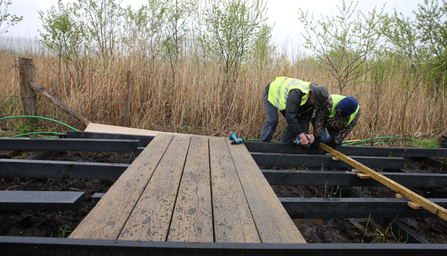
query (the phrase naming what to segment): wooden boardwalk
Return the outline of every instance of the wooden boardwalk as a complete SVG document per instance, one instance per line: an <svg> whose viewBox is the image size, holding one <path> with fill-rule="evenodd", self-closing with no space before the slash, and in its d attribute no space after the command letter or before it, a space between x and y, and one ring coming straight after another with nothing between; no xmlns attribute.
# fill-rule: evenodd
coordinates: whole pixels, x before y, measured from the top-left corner
<svg viewBox="0 0 447 256"><path fill-rule="evenodd" d="M285 210L243 143L235 146L226 138L164 134L160 132L115 183L73 232L69 238L90 239L190 242L245 243L305 243L304 239Z"/></svg>

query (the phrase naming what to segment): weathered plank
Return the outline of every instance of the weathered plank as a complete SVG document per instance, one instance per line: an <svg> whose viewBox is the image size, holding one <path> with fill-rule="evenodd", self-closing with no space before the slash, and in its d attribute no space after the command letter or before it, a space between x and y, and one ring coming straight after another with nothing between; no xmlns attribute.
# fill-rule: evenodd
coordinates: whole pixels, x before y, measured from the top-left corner
<svg viewBox="0 0 447 256"><path fill-rule="evenodd" d="M177 194L189 145L191 138L190 136L174 136L170 146L167 149L146 188L143 192L138 202L130 216L119 237L120 240L162 241L166 241ZM156 138L160 136L165 137L170 137L170 135L164 134L159 134Z"/></svg>
<svg viewBox="0 0 447 256"><path fill-rule="evenodd" d="M241 145L234 145L227 139L226 141L228 145L242 185L261 239L262 243L307 243L276 196L274 192L253 159L245 146Z"/></svg>
<svg viewBox="0 0 447 256"><path fill-rule="evenodd" d="M177 198L173 216L168 237L168 241L183 242L213 242L213 226L212 209L211 194L210 173L209 150L208 139L203 137L192 137L189 149Z"/></svg>
<svg viewBox="0 0 447 256"><path fill-rule="evenodd" d="M260 239L255 225L241 185L228 147L224 138L212 138L210 141L210 156L211 174L212 194L214 221L215 242L224 243L259 243Z"/></svg>
<svg viewBox="0 0 447 256"><path fill-rule="evenodd" d="M146 148L141 154L129 167L92 210L71 234L69 238L102 239L109 239L113 240L117 239L135 205L139 199L142 192L145 188L160 160L164 154L166 149L171 142L173 135L169 136L157 136Z"/></svg>

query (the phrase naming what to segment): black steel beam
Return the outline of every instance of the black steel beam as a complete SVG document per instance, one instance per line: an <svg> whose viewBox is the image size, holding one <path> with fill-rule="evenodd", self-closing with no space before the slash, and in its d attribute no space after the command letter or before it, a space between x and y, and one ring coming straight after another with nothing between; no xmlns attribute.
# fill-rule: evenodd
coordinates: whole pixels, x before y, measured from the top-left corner
<svg viewBox="0 0 447 256"><path fill-rule="evenodd" d="M416 162L420 162L436 168L443 169L443 168L446 169L447 167L447 162L440 161L429 157L412 157L411 160Z"/></svg>
<svg viewBox="0 0 447 256"><path fill-rule="evenodd" d="M400 236L401 238L400 242L405 243L417 243L430 244L428 241L418 234L413 230L397 219L377 219L377 218L374 220L384 227L390 228L395 234L397 236L401 235Z"/></svg>
<svg viewBox="0 0 447 256"><path fill-rule="evenodd" d="M325 168L337 168L352 169L351 166L342 161L336 161L332 160L332 156L326 155L315 155L293 154L260 153L252 152L251 155L258 165L267 166L287 166L306 167L322 169ZM400 158L384 157L377 157L355 156L351 158L371 168L396 169L402 169L404 166L404 159Z"/></svg>
<svg viewBox="0 0 447 256"><path fill-rule="evenodd" d="M75 210L86 198L85 192L59 191L0 191L0 210Z"/></svg>
<svg viewBox="0 0 447 256"><path fill-rule="evenodd" d="M408 200L395 198L279 198L289 215L293 218L303 219L326 218L388 218L393 219L397 217L402 218L437 217L437 216L423 209L421 210L414 210L407 205ZM431 199L431 201L443 207L447 207L447 199Z"/></svg>
<svg viewBox="0 0 447 256"><path fill-rule="evenodd" d="M123 172L128 168L129 164L115 163L80 162L64 161L41 160L0 159L0 176L7 177L23 177L46 178L60 178L64 177L80 179L92 179L116 181ZM359 179L356 174L348 171L322 171L316 170L312 171L300 170L262 170L265 176L271 185L298 185L321 186L325 185L330 186L382 186L374 180L369 180ZM395 173L383 172L382 174L405 186L412 187L430 187L434 188L447 187L447 174L430 174L408 173Z"/></svg>
<svg viewBox="0 0 447 256"><path fill-rule="evenodd" d="M57 138L36 139L30 138L0 138L0 150L11 150L34 151L94 151L117 152L137 152L138 140L122 140L100 139L79 139Z"/></svg>
<svg viewBox="0 0 447 256"><path fill-rule="evenodd" d="M337 256L341 255L348 256L360 255L365 256L392 256L401 255L410 256L417 255L444 256L447 252L447 244L368 244L364 243L358 244L351 243L347 244L314 243L300 244L275 244L253 243L200 243L166 242L127 241L117 240L101 240L79 239L24 237L10 237L0 236L0 250L3 255L31 255L35 256L84 255L94 256L99 255L155 255L183 255L187 256L198 255L228 256L251 255L255 256L274 255L298 255L305 256L309 255L320 256Z"/></svg>
<svg viewBox="0 0 447 256"><path fill-rule="evenodd" d="M130 164L110 163L75 162L67 161L33 160L7 159L0 159L0 176L5 177L23 177L46 178L60 178L65 177L79 179L92 179L116 181L119 177L127 168Z"/></svg>
<svg viewBox="0 0 447 256"><path fill-rule="evenodd" d="M104 133L90 132L76 131L68 131L64 134L66 138L71 138L92 139L108 139L129 140L138 140L139 142L138 146L140 147L144 147L148 145L152 140L155 136L143 135L134 135L126 134Z"/></svg>
<svg viewBox="0 0 447 256"><path fill-rule="evenodd" d="M443 148L408 148L386 147L371 147L349 146L337 146L335 149L348 156L366 156L399 157L447 157L447 149ZM244 142L245 145L250 152L269 153L298 154L324 154L325 151L321 149L305 149L302 147L284 143L258 142Z"/></svg>
<svg viewBox="0 0 447 256"><path fill-rule="evenodd" d="M349 171L320 171L316 170L312 171L302 170L277 170L263 169L262 172L270 184L271 185L284 185L307 186L344 186L348 187L357 186L383 186L382 184L372 179L361 179L357 177L357 174ZM430 173L426 174L416 173L406 173L382 172L380 173L406 187L416 187L421 188L425 187L430 188L438 188L447 187L447 174L434 174Z"/></svg>

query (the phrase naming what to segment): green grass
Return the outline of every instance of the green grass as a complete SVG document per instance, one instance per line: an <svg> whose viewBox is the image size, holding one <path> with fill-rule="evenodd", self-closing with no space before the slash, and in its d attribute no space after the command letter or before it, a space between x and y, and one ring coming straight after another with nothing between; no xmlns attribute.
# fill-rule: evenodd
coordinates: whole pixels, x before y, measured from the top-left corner
<svg viewBox="0 0 447 256"><path fill-rule="evenodd" d="M415 139L409 143L410 147L421 148L439 148L441 147L441 143L435 139L425 139L423 140L419 139Z"/></svg>

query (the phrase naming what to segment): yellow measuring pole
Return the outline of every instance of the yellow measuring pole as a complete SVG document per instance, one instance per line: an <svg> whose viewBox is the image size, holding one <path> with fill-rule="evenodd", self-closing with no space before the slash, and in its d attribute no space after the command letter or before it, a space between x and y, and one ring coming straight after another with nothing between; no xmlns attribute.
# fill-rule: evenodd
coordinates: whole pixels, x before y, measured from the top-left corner
<svg viewBox="0 0 447 256"><path fill-rule="evenodd" d="M419 205L423 208L429 211L443 219L447 221L447 210L444 208L423 197L407 188L396 182L379 173L374 171L368 167L330 147L322 143L321 142L319 147L331 154L360 171L366 174L372 178L383 184L389 188L400 194L406 198Z"/></svg>

